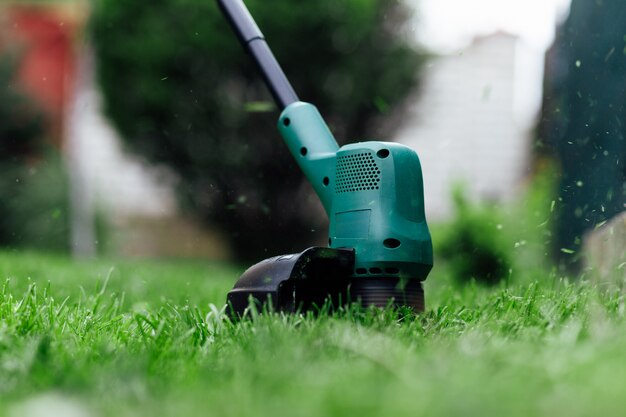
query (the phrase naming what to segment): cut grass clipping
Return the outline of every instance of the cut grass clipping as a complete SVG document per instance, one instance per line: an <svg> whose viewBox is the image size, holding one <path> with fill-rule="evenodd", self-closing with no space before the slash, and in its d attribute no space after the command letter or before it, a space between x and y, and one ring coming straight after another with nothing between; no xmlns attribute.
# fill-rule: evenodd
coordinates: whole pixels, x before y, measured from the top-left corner
<svg viewBox="0 0 626 417"><path fill-rule="evenodd" d="M554 416L623 415L626 405L626 330L623 298L618 292L601 293L587 283L572 284L545 276L543 282L506 287L485 288L474 285L460 288L435 273L427 287L428 310L421 316L390 311L345 309L329 316L253 314L250 320L233 323L224 316L223 297L241 271L230 266L195 263L121 263L101 261L76 264L54 257L0 253L0 270L5 281L0 284L0 415L19 416L56 415L93 416L271 416L376 416L387 415L436 416L535 415Z"/></svg>

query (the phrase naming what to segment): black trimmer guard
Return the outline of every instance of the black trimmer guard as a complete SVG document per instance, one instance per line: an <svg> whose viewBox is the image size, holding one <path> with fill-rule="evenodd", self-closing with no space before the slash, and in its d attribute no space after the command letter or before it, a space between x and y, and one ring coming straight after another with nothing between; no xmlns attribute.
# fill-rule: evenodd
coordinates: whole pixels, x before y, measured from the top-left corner
<svg viewBox="0 0 626 417"><path fill-rule="evenodd" d="M364 306L374 305L382 308L390 304L410 306L417 311L424 311L424 298L421 281L415 279L401 280L396 277L367 277L351 278L354 270L355 256L353 250L316 247L312 247L300 253L273 257L260 262L247 269L229 293L227 299L231 316L243 316L252 300L260 311L267 303L276 311L291 312L304 311L319 308L329 300L332 306L344 305L354 301Z"/></svg>

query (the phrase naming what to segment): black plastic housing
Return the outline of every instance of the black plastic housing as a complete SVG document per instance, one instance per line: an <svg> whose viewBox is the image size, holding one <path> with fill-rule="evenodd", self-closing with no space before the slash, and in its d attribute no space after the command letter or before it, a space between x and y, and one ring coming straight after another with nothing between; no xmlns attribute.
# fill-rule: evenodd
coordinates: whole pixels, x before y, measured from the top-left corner
<svg viewBox="0 0 626 417"><path fill-rule="evenodd" d="M334 303L345 302L348 280L354 265L354 254L353 250L312 247L298 254L292 254L273 257L262 261L250 267L237 282L232 290L228 293L227 300L231 314L242 316L249 306L252 299L260 309L266 304L270 304L272 309L279 311L292 312L299 310L306 310L316 307L321 307L329 296Z"/></svg>

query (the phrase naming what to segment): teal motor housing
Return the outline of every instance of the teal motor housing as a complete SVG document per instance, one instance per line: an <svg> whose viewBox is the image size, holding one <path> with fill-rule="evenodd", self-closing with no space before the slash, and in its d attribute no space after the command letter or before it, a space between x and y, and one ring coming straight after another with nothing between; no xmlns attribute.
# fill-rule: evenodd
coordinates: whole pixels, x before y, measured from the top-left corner
<svg viewBox="0 0 626 417"><path fill-rule="evenodd" d="M269 303L279 310L296 311L319 306L329 300L335 305L356 301L366 306L409 306L420 312L424 309L424 295L422 285L433 265L432 242L425 216L422 170L417 154L410 148L396 143L365 141L339 147L329 128L314 105L300 101L266 43L262 34L241 0L216 0L238 37L257 65L281 112L278 122L278 129L291 153L318 195L329 219L328 247L312 247L298 254L281 255L261 261L247 269L226 297L232 315L243 316L252 304L265 305Z"/></svg>
<svg viewBox="0 0 626 417"><path fill-rule="evenodd" d="M319 197L329 218L329 248L352 248L355 252L354 278L388 276L424 280L432 268L433 262L432 242L425 216L423 182L421 166L416 152L408 147L394 143L372 141L349 144L340 148L316 108L309 103L297 102L285 108L279 119L278 128L292 154Z"/></svg>

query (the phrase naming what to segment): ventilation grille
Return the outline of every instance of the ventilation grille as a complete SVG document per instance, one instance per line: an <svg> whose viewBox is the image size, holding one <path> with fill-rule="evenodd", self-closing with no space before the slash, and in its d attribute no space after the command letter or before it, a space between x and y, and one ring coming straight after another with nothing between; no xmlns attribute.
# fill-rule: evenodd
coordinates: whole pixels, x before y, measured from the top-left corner
<svg viewBox="0 0 626 417"><path fill-rule="evenodd" d="M372 154L368 152L360 153L339 156L337 159L336 171L335 192L339 193L361 191L374 190L379 189L380 177L380 172Z"/></svg>

